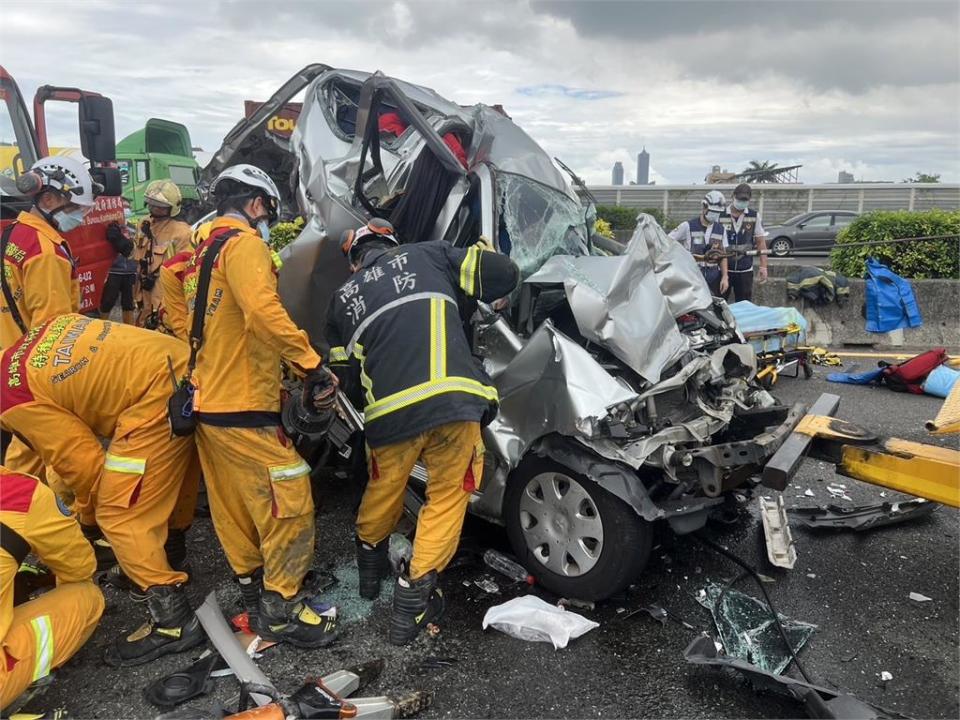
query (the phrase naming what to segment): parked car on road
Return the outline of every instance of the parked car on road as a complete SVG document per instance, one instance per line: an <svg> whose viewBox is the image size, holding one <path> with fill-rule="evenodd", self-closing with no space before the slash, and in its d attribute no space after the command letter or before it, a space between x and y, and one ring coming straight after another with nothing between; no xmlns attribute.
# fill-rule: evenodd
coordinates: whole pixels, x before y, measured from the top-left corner
<svg viewBox="0 0 960 720"><path fill-rule="evenodd" d="M827 255L834 244L839 230L853 222L858 217L858 213L851 211L816 211L801 214L789 219L782 224L766 228L768 235L768 247L774 256L783 257L797 251L821 252Z"/></svg>

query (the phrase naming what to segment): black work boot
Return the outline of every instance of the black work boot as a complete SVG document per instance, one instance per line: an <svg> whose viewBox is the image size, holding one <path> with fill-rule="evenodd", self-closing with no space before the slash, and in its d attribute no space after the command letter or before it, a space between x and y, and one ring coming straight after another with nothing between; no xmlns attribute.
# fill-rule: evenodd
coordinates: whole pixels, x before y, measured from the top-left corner
<svg viewBox="0 0 960 720"><path fill-rule="evenodd" d="M168 563L172 569L190 574L189 565L187 559L186 529L179 529L169 528L168 535L164 548Z"/></svg>
<svg viewBox="0 0 960 720"><path fill-rule="evenodd" d="M102 571L117 565L117 559L111 545L104 536L98 525L85 525L81 524L80 526L84 536L90 544L94 552L97 565L97 571Z"/></svg>
<svg viewBox="0 0 960 720"><path fill-rule="evenodd" d="M394 591L392 612L388 640L392 645L405 645L410 643L427 624L438 620L444 612L445 602L442 592L438 586L438 573L434 570L415 580L410 580L405 573L398 578Z"/></svg>
<svg viewBox="0 0 960 720"><path fill-rule="evenodd" d="M381 581L390 575L390 569L388 552L389 542L389 537L375 545L370 545L356 538L357 562L359 577L359 596L369 600L377 599L380 593Z"/></svg>
<svg viewBox="0 0 960 720"><path fill-rule="evenodd" d="M285 600L278 592L264 589L260 597L258 623L256 627L251 626L263 639L289 643L297 647L306 648L318 648L331 644L338 636L336 616L320 614L330 609L316 597L308 596L301 598L299 594L290 600Z"/></svg>
<svg viewBox="0 0 960 720"><path fill-rule="evenodd" d="M205 636L196 616L191 608L183 588L179 585L151 586L146 592L146 600L151 619L128 637L118 639L107 650L104 657L106 663L114 667L139 665L150 662L164 655L182 652L203 643Z"/></svg>
<svg viewBox="0 0 960 720"><path fill-rule="evenodd" d="M263 589L262 581L263 577L263 568L259 568L246 575L236 576L240 591L243 610L248 613L248 623L251 630L255 632L259 624L259 607L260 599Z"/></svg>

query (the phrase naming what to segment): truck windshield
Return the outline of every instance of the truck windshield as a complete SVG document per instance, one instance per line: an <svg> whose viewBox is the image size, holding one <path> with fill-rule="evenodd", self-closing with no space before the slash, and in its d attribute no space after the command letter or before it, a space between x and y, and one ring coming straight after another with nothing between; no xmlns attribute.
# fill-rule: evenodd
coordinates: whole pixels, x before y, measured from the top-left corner
<svg viewBox="0 0 960 720"><path fill-rule="evenodd" d="M12 79L0 75L0 175L3 188L11 187L11 182L34 163L37 158L36 147L27 110L17 88Z"/></svg>

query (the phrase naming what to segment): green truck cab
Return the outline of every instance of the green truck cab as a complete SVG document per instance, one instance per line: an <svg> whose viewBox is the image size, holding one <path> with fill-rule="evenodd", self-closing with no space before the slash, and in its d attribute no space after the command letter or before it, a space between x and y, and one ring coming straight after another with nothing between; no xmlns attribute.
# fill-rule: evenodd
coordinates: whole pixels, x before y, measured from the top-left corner
<svg viewBox="0 0 960 720"><path fill-rule="evenodd" d="M117 162L123 186L123 196L129 203L134 217L144 216L147 212L143 195L150 181L160 179L171 179L180 189L184 202L181 217L189 222L193 214L193 208L199 201L197 186L199 175L199 166L193 154L189 132L183 124L151 117L143 128L129 135L117 143Z"/></svg>

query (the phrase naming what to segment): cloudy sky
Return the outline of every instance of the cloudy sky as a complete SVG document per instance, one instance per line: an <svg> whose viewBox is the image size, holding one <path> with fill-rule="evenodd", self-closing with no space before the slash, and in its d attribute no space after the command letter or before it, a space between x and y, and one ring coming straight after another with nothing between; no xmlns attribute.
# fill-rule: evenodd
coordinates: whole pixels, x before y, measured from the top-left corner
<svg viewBox="0 0 960 720"><path fill-rule="evenodd" d="M960 181L960 18L958 1L718 1L556 2L534 0L327 2L212 0L24 2L5 0L0 11L0 60L30 98L38 84L49 83L97 90L114 98L118 137L139 128L147 117L163 117L186 123L196 145L212 151L242 114L244 99L265 99L296 70L311 62L384 73L430 87L459 103L500 103L536 140L594 184L609 183L612 163L621 160L630 179L642 144L651 154L652 177L659 183L700 183L713 163L737 172L753 159L803 165L800 178L806 182L835 182L840 169L866 180L900 180L918 171L941 174L945 181ZM53 142L76 145L75 120L62 111L54 116Z"/></svg>

